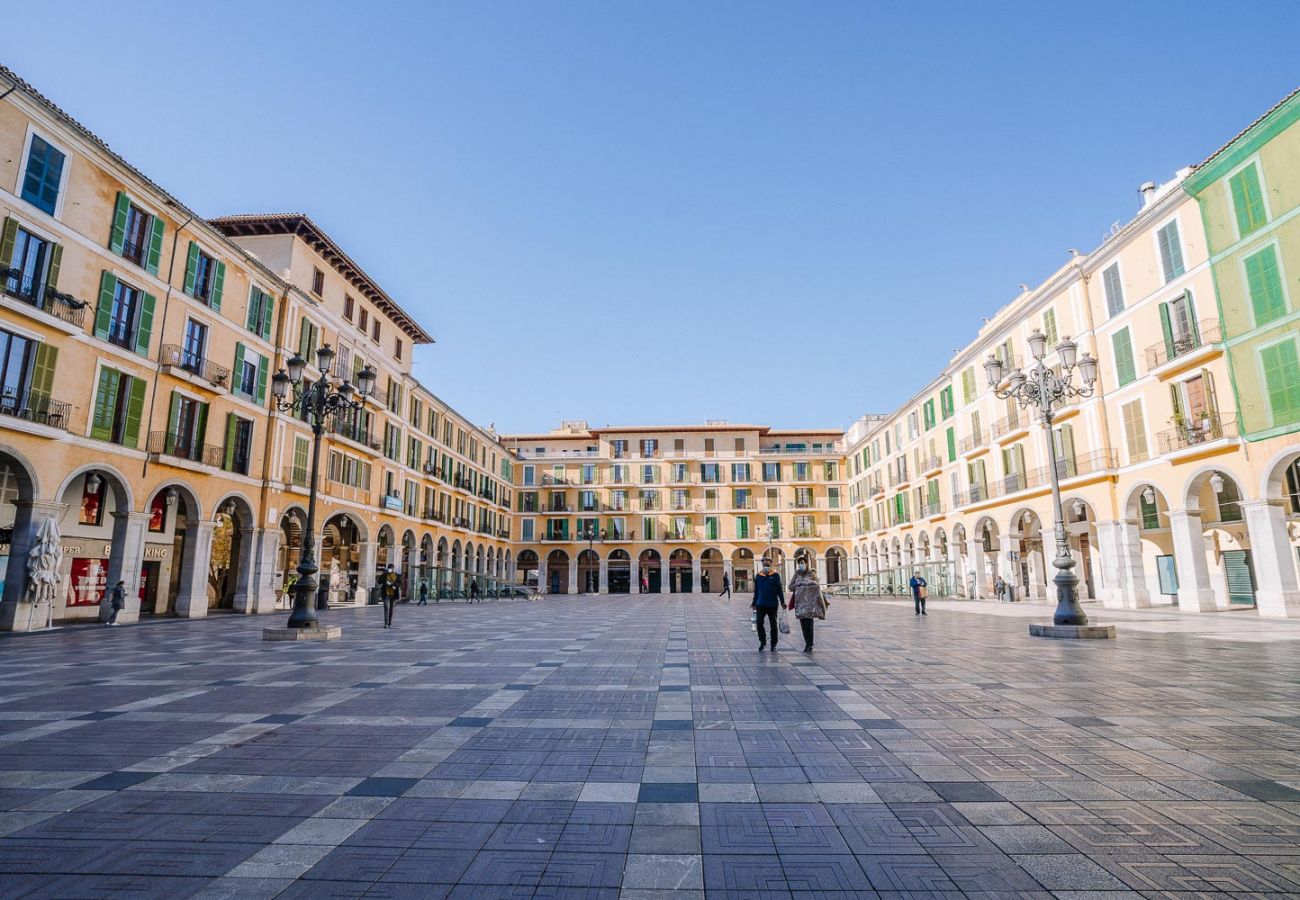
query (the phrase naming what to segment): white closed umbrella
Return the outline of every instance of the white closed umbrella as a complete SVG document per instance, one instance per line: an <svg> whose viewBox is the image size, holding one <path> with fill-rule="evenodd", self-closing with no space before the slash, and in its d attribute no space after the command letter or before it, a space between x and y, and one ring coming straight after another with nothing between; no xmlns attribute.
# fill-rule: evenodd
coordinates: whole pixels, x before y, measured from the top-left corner
<svg viewBox="0 0 1300 900"><path fill-rule="evenodd" d="M52 517L46 517L37 530L36 539L28 553L27 569L29 589L32 605L27 627L31 627L30 616L34 615L38 604L47 603L47 627L52 627L53 608L61 580L61 571L63 560L63 551L61 537L56 520Z"/></svg>

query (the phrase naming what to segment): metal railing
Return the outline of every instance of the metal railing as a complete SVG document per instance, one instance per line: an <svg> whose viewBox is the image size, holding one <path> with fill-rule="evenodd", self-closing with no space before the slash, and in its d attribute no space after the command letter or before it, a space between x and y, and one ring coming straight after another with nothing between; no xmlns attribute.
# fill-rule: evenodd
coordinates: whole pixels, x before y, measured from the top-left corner
<svg viewBox="0 0 1300 900"><path fill-rule="evenodd" d="M1172 335L1168 341L1162 341L1149 347L1145 351L1148 369L1155 368L1204 346L1221 342L1223 338L1219 322L1213 318L1199 321L1187 335Z"/></svg>
<svg viewBox="0 0 1300 900"><path fill-rule="evenodd" d="M966 453L983 446L988 442L988 431L981 429L961 438L959 445L960 452Z"/></svg>
<svg viewBox="0 0 1300 900"><path fill-rule="evenodd" d="M69 324L79 327L83 326L87 304L69 294L62 293L23 274L21 270L7 266L0 266L0 288L7 295Z"/></svg>
<svg viewBox="0 0 1300 900"><path fill-rule="evenodd" d="M190 436L173 434L166 432L150 432L146 448L148 453L158 456L165 456L185 460L220 468L224 460L224 448L218 445L195 442Z"/></svg>
<svg viewBox="0 0 1300 900"><path fill-rule="evenodd" d="M67 430L70 418L71 404L66 402L53 400L47 395L26 391L20 394L5 389L0 395L0 415L61 429Z"/></svg>
<svg viewBox="0 0 1300 900"><path fill-rule="evenodd" d="M360 444L377 453L382 451L382 443L371 434L369 430L356 424L355 422L336 417L331 420L330 430L334 434Z"/></svg>
<svg viewBox="0 0 1300 900"><path fill-rule="evenodd" d="M919 517L930 517L940 515L944 512L944 506L942 501L934 501L922 505L919 511Z"/></svg>
<svg viewBox="0 0 1300 900"><path fill-rule="evenodd" d="M943 467L943 460L941 456L937 455L932 455L923 460L921 468L921 472L928 472L938 470Z"/></svg>
<svg viewBox="0 0 1300 900"><path fill-rule="evenodd" d="M1026 427L1029 425L1029 414L1023 411L1017 410L994 423L993 431L994 437L1001 437Z"/></svg>
<svg viewBox="0 0 1300 900"><path fill-rule="evenodd" d="M226 388L230 386L231 371L204 358L176 344L163 344L160 349L159 363L165 367L178 368L195 376L215 386Z"/></svg>
<svg viewBox="0 0 1300 900"><path fill-rule="evenodd" d="M1215 413L1187 422L1181 422L1173 428L1158 433L1157 438L1161 453L1167 453L1189 448L1221 439L1236 439L1238 435L1236 416Z"/></svg>

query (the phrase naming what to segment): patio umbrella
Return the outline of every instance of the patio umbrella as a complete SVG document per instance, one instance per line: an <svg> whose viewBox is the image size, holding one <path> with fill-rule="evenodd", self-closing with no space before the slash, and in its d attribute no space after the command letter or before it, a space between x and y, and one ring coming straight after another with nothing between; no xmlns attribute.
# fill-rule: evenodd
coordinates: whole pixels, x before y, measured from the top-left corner
<svg viewBox="0 0 1300 900"><path fill-rule="evenodd" d="M53 606L61 579L60 572L63 560L63 551L61 537L54 517L46 517L38 529L36 539L28 554L27 570L32 604L28 626L31 627L30 619L39 604L48 603L47 627L52 627Z"/></svg>

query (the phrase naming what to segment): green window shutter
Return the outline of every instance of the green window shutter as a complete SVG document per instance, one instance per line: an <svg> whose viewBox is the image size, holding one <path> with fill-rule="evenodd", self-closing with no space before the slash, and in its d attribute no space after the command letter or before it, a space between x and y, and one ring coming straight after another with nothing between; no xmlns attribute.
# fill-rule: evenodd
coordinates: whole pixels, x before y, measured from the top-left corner
<svg viewBox="0 0 1300 900"><path fill-rule="evenodd" d="M123 441L124 446L138 447L139 433L142 419L146 385L145 380L138 378L132 378Z"/></svg>
<svg viewBox="0 0 1300 900"><path fill-rule="evenodd" d="M946 436L948 461L952 462L956 460L957 456L955 432L955 428L949 427L946 432Z"/></svg>
<svg viewBox="0 0 1300 900"><path fill-rule="evenodd" d="M168 426L165 443L165 450L170 453L174 451L179 425L180 408L179 395L173 391L171 396L168 420Z"/></svg>
<svg viewBox="0 0 1300 900"><path fill-rule="evenodd" d="M237 342L235 351L232 381L233 386L237 391L241 384L243 364L246 352L245 345L241 342Z"/></svg>
<svg viewBox="0 0 1300 900"><path fill-rule="evenodd" d="M127 222L130 206L130 198L123 192L117 192L109 244L109 249L115 254L121 255L124 246Z"/></svg>
<svg viewBox="0 0 1300 900"><path fill-rule="evenodd" d="M7 217L4 221L3 230L0 234L0 265L8 266L12 261L18 227L18 222L14 219Z"/></svg>
<svg viewBox="0 0 1300 900"><path fill-rule="evenodd" d="M1207 407L1211 414L1217 417L1218 411L1217 397L1214 384L1213 375L1209 370L1202 368L1200 372L1205 393L1205 399Z"/></svg>
<svg viewBox="0 0 1300 900"><path fill-rule="evenodd" d="M225 439L222 468L230 472L233 468L233 464L236 432L238 419L234 413L228 413L227 416Z"/></svg>
<svg viewBox="0 0 1300 900"><path fill-rule="evenodd" d="M309 331L310 327L306 317L302 317L300 321L298 356L304 360L308 358L308 345L310 337Z"/></svg>
<svg viewBox="0 0 1300 900"><path fill-rule="evenodd" d="M264 405L266 396L267 378L269 367L269 361L268 357L258 354L258 371L255 401L260 405Z"/></svg>
<svg viewBox="0 0 1300 900"><path fill-rule="evenodd" d="M198 413L196 419L195 444L200 445L204 443L209 407L205 402L198 405Z"/></svg>
<svg viewBox="0 0 1300 900"><path fill-rule="evenodd" d="M1266 224L1264 205L1258 170L1255 164L1251 163L1229 179L1229 184L1239 235L1244 238Z"/></svg>
<svg viewBox="0 0 1300 900"><path fill-rule="evenodd" d="M63 249L62 245L58 244L51 244L50 251L46 282L48 288L53 289L57 288L59 272L61 267L61 261Z"/></svg>
<svg viewBox="0 0 1300 900"><path fill-rule="evenodd" d="M1171 280L1183 274L1185 270L1182 255L1177 223L1175 220L1159 230L1157 235L1163 274L1166 282Z"/></svg>
<svg viewBox="0 0 1300 900"><path fill-rule="evenodd" d="M163 242L165 223L162 217L154 216L152 220L152 230L146 262L146 268L149 273L156 275L158 274Z"/></svg>
<svg viewBox="0 0 1300 900"><path fill-rule="evenodd" d="M1260 350L1260 355L1266 391L1272 416L1272 425L1293 424L1300 420L1300 358L1295 340L1286 340Z"/></svg>
<svg viewBox="0 0 1300 900"><path fill-rule="evenodd" d="M1048 341L1049 348L1054 347L1058 341L1058 335L1055 309L1049 309L1044 312L1043 319L1044 328L1043 332Z"/></svg>
<svg viewBox="0 0 1300 900"><path fill-rule="evenodd" d="M186 269L183 285L183 289L184 293L192 297L194 295L197 266L199 254L199 247L196 242L191 241L188 249Z"/></svg>
<svg viewBox="0 0 1300 900"><path fill-rule="evenodd" d="M1112 335L1113 350L1118 386L1125 386L1136 379L1136 370L1130 333L1127 327Z"/></svg>
<svg viewBox="0 0 1300 900"><path fill-rule="evenodd" d="M53 387L53 382L58 353L58 348L46 342L41 342L36 347L30 386L30 393L48 399L51 395Z"/></svg>
<svg viewBox="0 0 1300 900"><path fill-rule="evenodd" d="M92 410L90 437L101 440L111 440L116 408L116 402L121 376L117 371L106 367L100 369L96 395Z"/></svg>
<svg viewBox="0 0 1300 900"><path fill-rule="evenodd" d="M148 356L156 299L153 295L143 293L135 344L135 352L144 356Z"/></svg>
<svg viewBox="0 0 1300 900"><path fill-rule="evenodd" d="M1175 357L1169 306L1167 303L1161 303L1159 308L1163 337L1166 349L1166 361Z"/></svg>
<svg viewBox="0 0 1300 900"><path fill-rule="evenodd" d="M95 316L94 331L95 336L102 339L107 339L109 333L113 302L116 291L117 281L115 275L108 271L102 273L99 301Z"/></svg>
<svg viewBox="0 0 1300 900"><path fill-rule="evenodd" d="M295 438L294 453L294 469L304 473L307 467L309 448L309 442L301 438Z"/></svg>
<svg viewBox="0 0 1300 900"><path fill-rule="evenodd" d="M1118 263L1114 263L1103 271L1103 286L1109 315L1112 317L1120 313L1124 308L1124 298Z"/></svg>
<svg viewBox="0 0 1300 900"><path fill-rule="evenodd" d="M1270 245L1248 257L1244 261L1250 298L1256 326L1263 325L1285 314L1286 309L1275 248Z"/></svg>
<svg viewBox="0 0 1300 900"><path fill-rule="evenodd" d="M209 299L209 306L213 311L220 312L226 267L223 262L217 262L215 266L215 271Z"/></svg>
<svg viewBox="0 0 1300 900"><path fill-rule="evenodd" d="M264 340L270 340L271 336L275 302L274 296L268 293L264 295L263 302L263 313L260 334Z"/></svg>
<svg viewBox="0 0 1300 900"><path fill-rule="evenodd" d="M260 334L261 330L261 310L258 302L260 293L259 289L255 286L251 286L249 294L246 319L246 329L254 333Z"/></svg>

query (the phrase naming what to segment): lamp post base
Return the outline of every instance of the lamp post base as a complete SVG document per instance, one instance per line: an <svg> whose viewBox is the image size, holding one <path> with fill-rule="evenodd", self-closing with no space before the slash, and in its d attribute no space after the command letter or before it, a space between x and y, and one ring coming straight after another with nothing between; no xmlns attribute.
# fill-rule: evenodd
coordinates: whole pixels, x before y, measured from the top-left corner
<svg viewBox="0 0 1300 900"><path fill-rule="evenodd" d="M1028 632L1033 636L1061 639L1115 639L1117 635L1115 626L1094 624L1082 625L1060 625L1049 623L1030 623Z"/></svg>
<svg viewBox="0 0 1300 900"><path fill-rule="evenodd" d="M324 626L297 628L263 628L263 641L324 641L341 639L342 633L341 625Z"/></svg>

